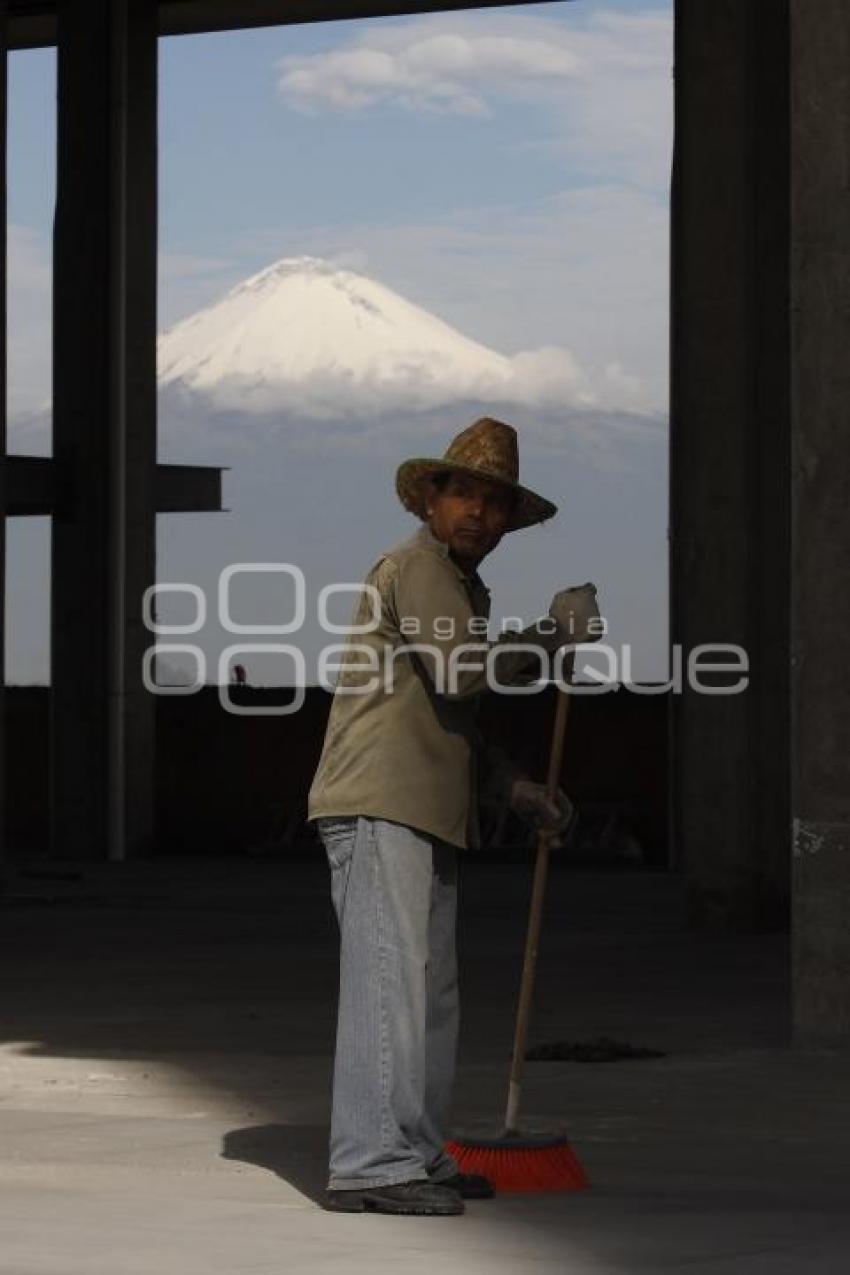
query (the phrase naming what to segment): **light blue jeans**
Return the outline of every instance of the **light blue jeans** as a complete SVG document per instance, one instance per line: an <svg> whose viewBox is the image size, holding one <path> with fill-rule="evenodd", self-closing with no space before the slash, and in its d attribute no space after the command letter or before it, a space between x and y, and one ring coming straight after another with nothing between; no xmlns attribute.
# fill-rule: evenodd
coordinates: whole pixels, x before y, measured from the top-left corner
<svg viewBox="0 0 850 1275"><path fill-rule="evenodd" d="M329 1189L355 1189L429 1178L437 1182L458 1172L456 1163L445 1151L455 1067L459 1012L455 933L457 906L457 851L453 846L390 821L359 816L317 819L330 866L332 897L340 928L340 981L330 1145Z"/></svg>

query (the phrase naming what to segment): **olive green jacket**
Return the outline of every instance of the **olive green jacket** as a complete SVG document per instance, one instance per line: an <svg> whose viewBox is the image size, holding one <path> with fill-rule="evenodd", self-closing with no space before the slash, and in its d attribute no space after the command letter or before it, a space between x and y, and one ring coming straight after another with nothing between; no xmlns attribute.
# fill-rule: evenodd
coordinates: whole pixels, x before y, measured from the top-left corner
<svg viewBox="0 0 850 1275"><path fill-rule="evenodd" d="M520 643L533 643L550 653L570 640L548 617L519 633L502 634L495 644L486 639L491 595L476 572L468 576L449 555L448 548L424 524L416 533L378 558L365 579L377 592L360 594L350 625L371 630L349 634L337 656L340 667L320 760L309 795L308 817L363 815L401 823L460 847L478 844L476 768L487 760L475 722L479 695L489 686L483 666L489 649L499 647L494 668L500 684L518 684L540 676L540 662L534 654L513 649ZM495 782L505 782L518 773L499 750L489 749L490 769L498 772ZM480 644L480 649L466 652L457 649L468 643Z"/></svg>

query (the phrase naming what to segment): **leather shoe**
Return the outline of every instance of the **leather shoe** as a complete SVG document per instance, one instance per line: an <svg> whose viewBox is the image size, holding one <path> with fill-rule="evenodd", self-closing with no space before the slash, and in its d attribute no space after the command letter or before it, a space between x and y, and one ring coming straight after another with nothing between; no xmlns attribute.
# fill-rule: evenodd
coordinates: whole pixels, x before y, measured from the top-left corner
<svg viewBox="0 0 850 1275"><path fill-rule="evenodd" d="M365 1188L327 1190L325 1198L325 1208L331 1211L352 1212L374 1212L401 1215L434 1216L458 1215L464 1212L463 1200L457 1189L425 1180L413 1180L403 1183Z"/></svg>
<svg viewBox="0 0 850 1275"><path fill-rule="evenodd" d="M472 1174L459 1173L450 1177L439 1179L438 1186L447 1187L459 1193L462 1198L471 1199L482 1199L491 1198L496 1194L491 1182L484 1176Z"/></svg>

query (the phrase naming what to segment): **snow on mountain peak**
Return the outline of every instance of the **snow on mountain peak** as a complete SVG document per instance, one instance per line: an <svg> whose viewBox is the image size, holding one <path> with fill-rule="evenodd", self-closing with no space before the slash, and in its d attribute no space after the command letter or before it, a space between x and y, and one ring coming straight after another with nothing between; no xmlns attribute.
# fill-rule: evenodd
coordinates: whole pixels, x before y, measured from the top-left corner
<svg viewBox="0 0 850 1275"><path fill-rule="evenodd" d="M223 298L169 328L158 340L159 387L182 398L201 399L204 410L342 420L431 410L461 403L487 410L520 405L544 411L571 408L642 412L648 408L645 388L612 360L588 374L568 348L550 346L506 356L464 335L451 325L371 278L334 262L312 256L283 257L233 287Z"/></svg>
<svg viewBox="0 0 850 1275"><path fill-rule="evenodd" d="M514 374L510 359L462 335L445 322L368 277L316 257L292 257L279 260L234 287L221 300L176 324L160 338L158 352L160 386L174 385L211 398L217 407L252 411L272 411L295 407L319 415L336 414L337 409L391 407L402 402L411 407L428 407L458 399L490 400L504 398Z"/></svg>
<svg viewBox="0 0 850 1275"><path fill-rule="evenodd" d="M274 285L282 279L295 274L305 274L326 275L339 273L339 268L325 259L308 255L281 258L234 287L230 292L234 293L246 290L257 292Z"/></svg>

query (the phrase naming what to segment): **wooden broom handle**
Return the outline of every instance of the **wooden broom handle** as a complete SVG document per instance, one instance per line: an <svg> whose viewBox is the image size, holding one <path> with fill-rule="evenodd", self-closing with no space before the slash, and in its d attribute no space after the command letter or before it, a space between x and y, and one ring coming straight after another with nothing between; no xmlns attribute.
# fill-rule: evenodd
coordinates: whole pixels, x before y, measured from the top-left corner
<svg viewBox="0 0 850 1275"><path fill-rule="evenodd" d="M552 838L552 831L542 828L538 832L536 857L522 975L515 1030L504 1131L506 1137L516 1134L524 1062L531 1008ZM555 802L562 765L563 749L570 698L569 693L558 688L545 793L550 800ZM564 661L565 676L570 677L572 666L572 659Z"/></svg>

